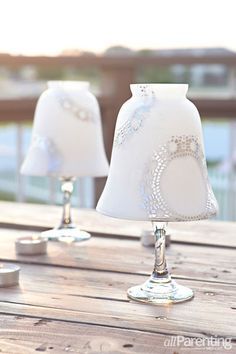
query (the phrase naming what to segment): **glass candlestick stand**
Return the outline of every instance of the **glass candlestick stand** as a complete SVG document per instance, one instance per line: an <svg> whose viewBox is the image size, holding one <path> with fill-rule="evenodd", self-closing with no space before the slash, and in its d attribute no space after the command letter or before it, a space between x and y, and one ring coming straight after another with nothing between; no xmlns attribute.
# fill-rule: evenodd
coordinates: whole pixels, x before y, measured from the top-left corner
<svg viewBox="0 0 236 354"><path fill-rule="evenodd" d="M61 178L61 190L63 194L63 207L62 218L59 226L53 229L41 233L42 237L46 237L50 240L66 242L70 243L71 242L79 242L88 240L92 236L87 232L82 230L72 222L71 211L71 196L73 192L73 186L75 178L71 177L66 178Z"/></svg>
<svg viewBox="0 0 236 354"><path fill-rule="evenodd" d="M157 304L166 304L187 301L185 300L190 300L193 296L193 291L188 288L178 284L172 279L168 271L167 266L165 255L165 245L166 223L153 222L155 241L155 259L154 268L152 274L148 280L141 285L135 286L130 288L127 293L128 297L133 300L141 302Z"/></svg>

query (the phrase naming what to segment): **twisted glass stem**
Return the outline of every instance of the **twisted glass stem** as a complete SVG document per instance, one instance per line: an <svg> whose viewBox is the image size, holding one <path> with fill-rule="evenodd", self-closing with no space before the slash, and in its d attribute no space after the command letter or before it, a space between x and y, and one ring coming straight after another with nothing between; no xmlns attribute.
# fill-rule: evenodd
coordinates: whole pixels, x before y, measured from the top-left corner
<svg viewBox="0 0 236 354"><path fill-rule="evenodd" d="M62 178L62 183L61 188L63 195L63 210L61 222L59 228L70 228L74 227L71 216L71 196L73 192L73 187L74 179L72 178Z"/></svg>
<svg viewBox="0 0 236 354"><path fill-rule="evenodd" d="M168 272L166 260L165 255L165 237L166 233L165 226L166 228L166 223L161 223L153 222L154 233L155 239L155 261L152 276L153 279L157 279L170 280L170 276Z"/></svg>

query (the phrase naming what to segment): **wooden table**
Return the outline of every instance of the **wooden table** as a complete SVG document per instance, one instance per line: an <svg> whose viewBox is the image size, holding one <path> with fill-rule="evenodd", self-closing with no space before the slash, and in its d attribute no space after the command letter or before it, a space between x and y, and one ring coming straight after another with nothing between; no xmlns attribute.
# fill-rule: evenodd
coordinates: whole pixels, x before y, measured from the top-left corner
<svg viewBox="0 0 236 354"><path fill-rule="evenodd" d="M93 233L91 240L77 245L69 245L53 242L49 244L48 254L43 256L20 256L15 254L14 240L19 236L38 233L43 230L56 225L60 218L61 208L55 207L1 202L0 207L0 257L2 261L10 261L21 265L20 285L15 287L0 289L0 353L24 354L41 352L50 353L147 353L236 353L235 337L236 339L236 263L235 259L236 237L236 224L210 221L190 223L171 224L172 242L167 251L167 259L173 276L181 284L191 287L195 293L195 298L191 301L175 305L157 306L135 303L126 298L127 287L143 282L151 272L154 258L152 248L146 248L141 245L139 238L142 229L151 228L148 223L115 220L101 216L90 210L74 211L75 219L87 230ZM167 339L178 335L186 338L218 336L222 338L234 338L231 351L227 351L221 348L217 351L179 346L169 347L165 346Z"/></svg>

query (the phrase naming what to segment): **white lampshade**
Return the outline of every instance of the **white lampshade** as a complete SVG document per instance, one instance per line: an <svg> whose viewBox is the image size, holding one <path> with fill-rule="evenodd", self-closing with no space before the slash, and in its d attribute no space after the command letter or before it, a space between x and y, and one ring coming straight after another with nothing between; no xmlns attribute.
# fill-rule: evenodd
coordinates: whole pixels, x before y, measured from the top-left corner
<svg viewBox="0 0 236 354"><path fill-rule="evenodd" d="M195 106L186 97L188 85L182 84L136 84L131 86L132 96L121 108L117 120L109 176L104 190L97 206L98 211L109 216L120 218L138 220L175 221L186 221L204 219L208 218L216 214L218 206L209 183L205 158L201 123L199 114Z"/></svg>
<svg viewBox="0 0 236 354"><path fill-rule="evenodd" d="M89 82L65 81L52 81L48 83L48 89L41 95L37 104L34 120L31 145L21 169L21 173L27 175L68 177L73 176L105 176L108 172L108 164L104 148L99 106L95 97L89 90Z"/></svg>

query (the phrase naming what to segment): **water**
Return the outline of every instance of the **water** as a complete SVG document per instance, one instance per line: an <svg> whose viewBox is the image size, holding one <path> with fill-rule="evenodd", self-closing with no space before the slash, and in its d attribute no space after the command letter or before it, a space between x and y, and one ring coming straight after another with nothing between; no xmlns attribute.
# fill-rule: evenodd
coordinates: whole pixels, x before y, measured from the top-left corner
<svg viewBox="0 0 236 354"><path fill-rule="evenodd" d="M226 122L203 122L203 131L205 146L205 151L208 162L221 161L225 159L229 156L230 150L230 124Z"/></svg>
<svg viewBox="0 0 236 354"><path fill-rule="evenodd" d="M6 199L15 200L17 193L17 153L16 149L17 133L16 125L10 124L0 126L0 199ZM206 157L210 166L215 165L229 156L230 140L230 124L226 122L217 122L203 121L203 132L204 136ZM46 203L52 199L56 203L61 203L61 195L58 182L52 182L49 178L41 177L24 177L23 182L24 193L26 196L26 200L35 202ZM232 219L236 218L229 210L233 208L229 202L231 192L228 186L233 184L227 180L227 176L223 177L213 171L218 169L210 170L210 179L221 206L222 211L219 217L221 219ZM76 188L76 192L73 197L73 204L77 206L90 207L94 207L94 186L92 178L80 179ZM31 133L31 125L24 125L23 132L23 150L25 154L30 143Z"/></svg>
<svg viewBox="0 0 236 354"><path fill-rule="evenodd" d="M0 126L0 199L5 200L17 200L17 178L20 178L17 175L17 148L16 144L17 138L17 126L13 124ZM52 201L57 204L61 203L60 183L54 179L46 177L39 177L21 176L22 186L26 201L45 203ZM94 207L94 180L91 178L80 178L75 185L75 191L72 198L72 204L76 206L85 207ZM23 125L23 135L22 144L23 154L25 155L29 146L31 137L31 125Z"/></svg>
<svg viewBox="0 0 236 354"><path fill-rule="evenodd" d="M210 161L223 160L229 156L230 125L226 122L221 122L217 123L211 122L203 122L203 130L205 145L205 151L207 160ZM11 124L11 125L0 126L0 173L4 171L4 170L13 169L16 167L16 145L17 133L15 125ZM31 126L24 126L23 141L23 149L24 153L26 152L30 142L31 134Z"/></svg>

